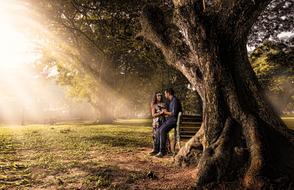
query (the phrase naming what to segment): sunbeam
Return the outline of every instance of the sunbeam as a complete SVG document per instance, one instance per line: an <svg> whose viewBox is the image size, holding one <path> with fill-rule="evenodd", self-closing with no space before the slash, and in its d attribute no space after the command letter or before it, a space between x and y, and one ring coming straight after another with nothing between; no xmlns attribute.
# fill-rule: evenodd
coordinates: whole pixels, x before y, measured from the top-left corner
<svg viewBox="0 0 294 190"><path fill-rule="evenodd" d="M16 123L18 124L27 122L34 123L47 122L52 119L58 117L62 119L68 119L70 116L77 115L77 111L74 113L68 113L71 106L76 108L71 110L79 110L83 113L88 113L90 117L94 117L92 111L85 107L90 105L83 103L78 104L65 97L64 90L57 86L54 82L50 81L37 70L34 63L40 58L40 52L37 51L50 39L61 43L61 41L48 31L45 27L40 24L40 18L38 14L33 12L25 1L4 1L0 0L0 75L0 122L9 123ZM64 59L70 59L68 57Z"/></svg>

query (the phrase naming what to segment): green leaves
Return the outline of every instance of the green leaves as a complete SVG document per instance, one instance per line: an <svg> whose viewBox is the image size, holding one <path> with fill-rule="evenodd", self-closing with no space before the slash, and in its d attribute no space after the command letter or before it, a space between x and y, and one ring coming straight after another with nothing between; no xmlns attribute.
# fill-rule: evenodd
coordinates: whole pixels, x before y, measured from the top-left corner
<svg viewBox="0 0 294 190"><path fill-rule="evenodd" d="M294 93L292 89L294 88L294 51L293 47L286 45L282 43L276 43L267 41L263 44L255 49L250 55L251 63L256 74L259 80L263 86L268 92L273 102L278 108L281 111L293 110L294 102Z"/></svg>

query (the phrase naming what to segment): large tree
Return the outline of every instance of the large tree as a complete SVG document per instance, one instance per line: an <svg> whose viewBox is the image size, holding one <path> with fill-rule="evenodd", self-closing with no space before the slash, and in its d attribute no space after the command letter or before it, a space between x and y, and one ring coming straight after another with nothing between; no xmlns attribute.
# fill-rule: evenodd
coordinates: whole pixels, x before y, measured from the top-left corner
<svg viewBox="0 0 294 190"><path fill-rule="evenodd" d="M268 102L259 84L249 61L246 47L247 41L252 25L257 21L258 17L270 2L270 0L222 0L174 0L165 2L164 6L160 7L152 5L146 6L143 10L141 21L142 30L138 36L142 36L150 41L161 50L167 62L183 73L189 81L197 90L203 102L203 124L195 136L181 149L176 157L176 163L183 165L189 164L192 162L196 163L196 186L201 187L216 184L225 184L229 181L241 182L242 187L253 189L272 188L286 189L291 188L291 184L294 180L294 144L293 133L286 126Z"/></svg>

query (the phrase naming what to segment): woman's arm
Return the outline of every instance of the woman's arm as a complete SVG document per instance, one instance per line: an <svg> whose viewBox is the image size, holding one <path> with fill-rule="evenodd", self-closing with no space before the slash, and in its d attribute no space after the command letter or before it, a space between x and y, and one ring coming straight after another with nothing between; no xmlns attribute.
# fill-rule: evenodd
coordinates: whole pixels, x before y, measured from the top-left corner
<svg viewBox="0 0 294 190"><path fill-rule="evenodd" d="M151 114L153 118L158 117L163 113L159 112L161 113L155 113L155 108L153 105L151 108Z"/></svg>

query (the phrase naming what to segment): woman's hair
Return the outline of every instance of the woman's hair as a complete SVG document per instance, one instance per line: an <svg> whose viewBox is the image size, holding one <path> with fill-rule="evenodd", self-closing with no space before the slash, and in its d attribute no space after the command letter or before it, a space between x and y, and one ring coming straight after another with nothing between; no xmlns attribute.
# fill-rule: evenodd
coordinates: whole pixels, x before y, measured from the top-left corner
<svg viewBox="0 0 294 190"><path fill-rule="evenodd" d="M156 92L153 97L151 104L152 105L154 105L158 103L157 99L157 95L160 95L161 97L161 103L163 101L163 97L162 93L158 92Z"/></svg>

